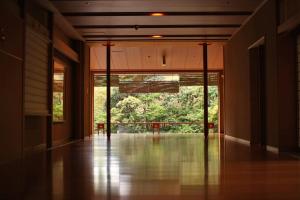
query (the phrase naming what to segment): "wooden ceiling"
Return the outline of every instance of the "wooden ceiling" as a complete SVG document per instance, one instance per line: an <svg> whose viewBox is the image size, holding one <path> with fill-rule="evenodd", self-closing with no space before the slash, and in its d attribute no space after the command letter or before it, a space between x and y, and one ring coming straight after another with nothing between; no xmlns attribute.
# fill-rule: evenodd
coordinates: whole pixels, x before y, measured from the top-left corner
<svg viewBox="0 0 300 200"><path fill-rule="evenodd" d="M252 13L262 0L96 0L92 1L74 0L54 0L53 3L58 9L83 37L88 41L124 40L126 41L135 40L152 40L151 35L163 35L159 40L177 40L226 41L241 25L246 18L252 14ZM164 13L164 16L150 16L155 12Z"/></svg>
<svg viewBox="0 0 300 200"><path fill-rule="evenodd" d="M156 71L160 72L164 71L168 72L173 71L201 71L203 67L202 51L203 47L197 42L172 42L161 41L157 42L113 42L113 46L111 48L111 68L112 72L151 72ZM91 44L90 59L90 64L91 70L98 71L105 71L106 67L106 47L99 42ZM223 43L219 42L213 42L208 47L208 70L223 70ZM163 55L165 58L165 66L163 66Z"/></svg>

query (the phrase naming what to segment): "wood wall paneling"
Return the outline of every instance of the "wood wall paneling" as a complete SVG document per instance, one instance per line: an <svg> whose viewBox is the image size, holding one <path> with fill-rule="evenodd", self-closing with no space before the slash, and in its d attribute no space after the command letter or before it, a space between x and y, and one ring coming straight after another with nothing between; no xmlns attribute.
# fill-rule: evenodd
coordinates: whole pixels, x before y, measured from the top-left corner
<svg viewBox="0 0 300 200"><path fill-rule="evenodd" d="M21 158L22 146L22 104L22 61L19 60L0 52L0 64L1 68L0 79L0 91L1 95L0 102L1 117L0 122L1 133L0 148L0 164L4 162L15 160Z"/></svg>
<svg viewBox="0 0 300 200"><path fill-rule="evenodd" d="M274 146L278 146L278 135L279 131L278 122L279 118L278 105L278 82L277 59L277 41L276 0L269 0L256 13L231 39L225 46L225 73L226 77L225 82L225 119L226 117L225 130L226 134L235 137L250 141L251 129L251 120L250 115L251 111L250 96L250 87L251 83L249 73L250 73L249 62L248 48L259 39L265 35L266 47L265 53L266 57L266 84L265 88L266 94L266 115L267 145Z"/></svg>
<svg viewBox="0 0 300 200"><path fill-rule="evenodd" d="M88 136L92 133L91 129L91 114L93 113L91 107L91 97L92 93L90 87L90 80L91 78L89 64L90 59L89 58L90 54L90 50L89 46L85 45L84 44L83 61L82 59L84 70L84 133L83 137Z"/></svg>
<svg viewBox="0 0 300 200"><path fill-rule="evenodd" d="M279 146L281 151L294 151L297 147L298 136L297 135L297 112L298 108L297 103L297 94L299 94L299 90L297 82L297 46L296 36L292 33L293 34L283 34L278 37L278 74L280 84L278 89L279 93Z"/></svg>
<svg viewBox="0 0 300 200"><path fill-rule="evenodd" d="M298 131L297 129L298 135L298 148L300 148L300 34L298 34L297 39L297 60L296 58L297 62L297 73L298 81L297 79L298 85L297 83L298 87L297 89L298 99L298 118L297 116L298 120Z"/></svg>
<svg viewBox="0 0 300 200"><path fill-rule="evenodd" d="M0 102L0 109L1 113L0 118L0 128L1 132L0 149L0 164L21 159L23 147L22 141L23 115L23 97L22 95L23 91L22 87L23 77L23 21L20 16L21 9L15 1L2 0L4 1L0 1L0 11L1 15L0 20L0 91L1 95ZM1 185L6 179L0 179ZM12 183L10 181L5 183L6 184Z"/></svg>
<svg viewBox="0 0 300 200"><path fill-rule="evenodd" d="M78 53L73 50L69 45L59 38L55 37L54 38L54 48L62 53L66 56L73 61L78 62L79 62L79 58Z"/></svg>
<svg viewBox="0 0 300 200"><path fill-rule="evenodd" d="M23 57L23 22L20 18L20 8L16 5L14 1L2 0L4 1L0 1L1 14L0 21L0 50L1 52L15 57L18 59L22 59Z"/></svg>

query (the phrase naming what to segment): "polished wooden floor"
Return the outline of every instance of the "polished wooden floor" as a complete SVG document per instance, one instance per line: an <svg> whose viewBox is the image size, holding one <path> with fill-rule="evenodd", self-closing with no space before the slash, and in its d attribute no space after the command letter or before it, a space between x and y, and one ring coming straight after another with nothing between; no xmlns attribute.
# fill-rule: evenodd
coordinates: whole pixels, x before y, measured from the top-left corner
<svg viewBox="0 0 300 200"><path fill-rule="evenodd" d="M300 199L300 160L286 155L280 155L264 152L260 150L252 150L248 147L220 138L216 135L210 137L208 143L204 142L204 138L199 135L163 135L159 136L145 135L125 135L113 135L111 142L107 142L104 136L97 136L83 142L78 142L43 153L37 153L28 157L21 162L9 165L1 166L0 199L60 199L82 200L97 199L126 199L130 200L139 199L145 200L176 199L229 199L248 200L268 199L272 200L281 199L287 200Z"/></svg>

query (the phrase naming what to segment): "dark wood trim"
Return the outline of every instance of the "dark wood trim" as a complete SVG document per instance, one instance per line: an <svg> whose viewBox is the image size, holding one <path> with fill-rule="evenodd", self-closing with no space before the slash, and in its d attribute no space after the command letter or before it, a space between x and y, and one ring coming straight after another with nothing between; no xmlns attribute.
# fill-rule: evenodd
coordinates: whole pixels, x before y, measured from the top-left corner
<svg viewBox="0 0 300 200"><path fill-rule="evenodd" d="M223 47L223 60L224 70L222 71L223 77L223 131L224 129L223 133L224 137L226 134L226 108L225 110L226 100L226 73L225 66L227 62L226 57L226 50L224 46Z"/></svg>
<svg viewBox="0 0 300 200"><path fill-rule="evenodd" d="M73 61L78 63L79 62L80 62L79 56L77 52L76 52L67 44L59 38L55 37L54 37L53 41L55 50L59 51L61 53Z"/></svg>
<svg viewBox="0 0 300 200"><path fill-rule="evenodd" d="M76 42L75 40L76 52L78 53L79 59L79 63L75 63L75 67L73 72L74 74L72 82L73 96L74 96L73 107L75 114L73 118L73 123L75 123L73 126L74 133L73 137L75 138L73 139L84 139L84 97L85 93L84 86L84 43L81 41L77 40Z"/></svg>
<svg viewBox="0 0 300 200"><path fill-rule="evenodd" d="M84 38L142 38L148 38L153 36L151 35L83 35ZM206 38L217 37L224 37L228 38L231 37L231 34L195 34L191 35L162 35L160 36L169 38L180 37L202 37Z"/></svg>
<svg viewBox="0 0 300 200"><path fill-rule="evenodd" d="M27 36L26 32L27 26L26 27L27 18L27 14L26 16L27 10L27 1L22 1L21 3L20 1L21 12L20 14L23 20L23 36L22 34L23 40L23 50L22 54L23 58L22 68L23 66L22 75L22 124L21 131L22 129L21 136L22 144L21 151L21 155L23 159L25 152L25 111L25 88L26 66L26 36Z"/></svg>
<svg viewBox="0 0 300 200"><path fill-rule="evenodd" d="M300 116L300 110L299 97L300 97L298 92L300 89L300 85L299 87L298 81L300 77L299 76L299 72L298 67L300 58L298 58L299 53L298 52L298 46L297 41L298 43L298 37L300 37L300 28L298 25L298 27L294 32L294 42L295 46L294 47L294 51L296 55L295 56L295 68L296 73L294 74L295 78L295 82L294 83L296 86L296 92L295 90L296 96L295 94L296 98L297 115L293 117L295 117L296 121L296 137L294 138L297 138L297 146L296 151L299 152L300 152L300 143L299 145L300 135L299 131L300 125L298 116Z"/></svg>
<svg viewBox="0 0 300 200"><path fill-rule="evenodd" d="M53 148L57 147L71 143L76 142L74 141L78 141L78 140L71 138L66 138L64 139L54 140L53 143L53 147L52 145Z"/></svg>
<svg viewBox="0 0 300 200"><path fill-rule="evenodd" d="M106 57L107 68L106 69L106 90L107 94L106 96L106 100L107 114L106 112L107 120L107 139L110 140L111 132L111 101L110 96L111 98L110 89L110 85L111 67L111 45L109 41L106 46L107 50Z"/></svg>
<svg viewBox="0 0 300 200"><path fill-rule="evenodd" d="M266 107L265 84L266 80L265 71L265 47L263 43L249 49L250 73L250 83L251 113L251 131L250 142L253 147L259 147L266 148L267 143L266 124Z"/></svg>
<svg viewBox="0 0 300 200"><path fill-rule="evenodd" d="M37 145L25 148L24 151L24 155L30 155L34 153L41 152L45 151L47 149L47 145L45 144L41 144Z"/></svg>
<svg viewBox="0 0 300 200"><path fill-rule="evenodd" d="M201 42L199 41L205 42L203 41L216 42L225 42L229 40L229 38L214 38L216 39L208 38L203 38L185 39L168 39L164 38L158 39L153 39L142 38L138 39L110 39L110 41L124 41L129 42L127 41L136 42L134 41L142 42L140 41L145 42L162 41L181 41L188 41L193 42L191 41L197 42ZM104 42L108 40L104 38L100 39L86 39L86 42L91 42L89 43L96 42Z"/></svg>
<svg viewBox="0 0 300 200"><path fill-rule="evenodd" d="M74 28L79 29L137 29L135 30L142 29L149 29L156 28L154 29L165 28L238 28L242 25L240 24L180 24L176 25L74 25Z"/></svg>
<svg viewBox="0 0 300 200"><path fill-rule="evenodd" d="M204 133L206 139L208 136L209 131L208 126L208 47L207 43L204 43L202 44L203 48L203 68L204 88Z"/></svg>
<svg viewBox="0 0 300 200"><path fill-rule="evenodd" d="M62 147L72 144L76 143L81 141L82 140L70 139L66 139L64 140L59 140L55 142L55 146L54 144L53 147L47 150L49 151ZM60 144L59 145L59 141L65 141L63 142Z"/></svg>
<svg viewBox="0 0 300 200"><path fill-rule="evenodd" d="M49 19L48 24L49 34L49 38L50 40L48 54L49 52L48 59L48 104L49 116L47 117L47 121L46 140L46 145L48 149L52 147L53 143L52 144L53 128L53 83L54 63L54 54L53 35L54 21L54 17L53 13L49 12Z"/></svg>
<svg viewBox="0 0 300 200"><path fill-rule="evenodd" d="M219 75L218 94L219 92L219 133L222 134L224 133L224 76L223 72L220 72Z"/></svg>
<svg viewBox="0 0 300 200"><path fill-rule="evenodd" d="M163 12L165 16L249 16L254 12L248 11L206 11L201 12ZM62 12L62 15L66 17L75 17L73 16L80 17L88 17L107 16L151 16L151 14L156 12Z"/></svg>
<svg viewBox="0 0 300 200"><path fill-rule="evenodd" d="M164 74L173 73L202 73L205 71L203 70L168 70L161 70L163 69L157 70L158 69L152 70L138 70L140 71L134 70L117 70L111 69L111 74L131 74L148 73L159 73L161 74L166 73ZM91 70L93 76L93 74L95 74L99 73L100 74L105 74L106 70L104 69L102 70ZM208 72L217 72L222 73L223 71L223 69L217 70L209 70L208 68Z"/></svg>
<svg viewBox="0 0 300 200"><path fill-rule="evenodd" d="M90 130L89 137L94 134L94 79L95 73L91 71L90 72L90 85L91 97L90 101L91 107L90 112L91 120L90 124L91 124Z"/></svg>
<svg viewBox="0 0 300 200"><path fill-rule="evenodd" d="M300 13L297 13L297 14L288 19L278 26L277 31L278 34L283 34L281 33L292 31L298 27L300 22Z"/></svg>
<svg viewBox="0 0 300 200"><path fill-rule="evenodd" d="M89 59L90 53L90 47L84 43L83 46L83 58L84 76L84 95L83 93L84 99L84 135L82 139L84 139L84 137L88 135L89 137L91 134L91 118L92 120L91 111L91 105L92 107L91 100L90 101L93 90L92 92L91 88L91 80L90 63L90 57Z"/></svg>

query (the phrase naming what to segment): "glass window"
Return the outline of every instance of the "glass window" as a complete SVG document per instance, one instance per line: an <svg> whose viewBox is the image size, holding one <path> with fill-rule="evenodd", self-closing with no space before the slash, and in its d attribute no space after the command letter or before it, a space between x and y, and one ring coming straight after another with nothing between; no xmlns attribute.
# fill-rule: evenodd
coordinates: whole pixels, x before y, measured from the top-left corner
<svg viewBox="0 0 300 200"><path fill-rule="evenodd" d="M53 83L53 121L63 121L64 119L64 100L65 92L64 87L65 73L63 69L58 70L60 71L56 71L54 72Z"/></svg>

